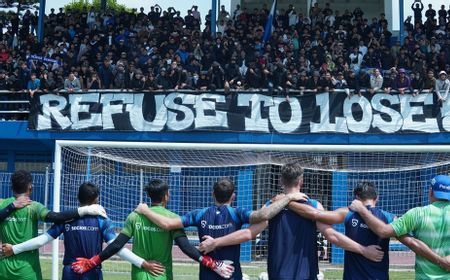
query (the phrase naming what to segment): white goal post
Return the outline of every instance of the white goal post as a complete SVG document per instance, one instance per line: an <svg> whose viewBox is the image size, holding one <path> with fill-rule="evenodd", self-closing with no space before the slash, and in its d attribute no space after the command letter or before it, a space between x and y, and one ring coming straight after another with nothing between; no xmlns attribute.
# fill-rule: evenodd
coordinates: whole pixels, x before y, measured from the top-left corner
<svg viewBox="0 0 450 280"><path fill-rule="evenodd" d="M450 172L450 146L440 145L299 145L293 144L187 143L139 142L101 141L57 140L55 144L54 169L53 210L58 212L63 208L61 204L64 186L63 177L64 164L71 160L72 155L64 155L64 150L69 149L74 150L73 154L82 154L83 168L87 168L91 172L91 157L114 162L119 162L132 166L133 171L141 178L139 185L141 189L140 198L142 202L142 192L144 172L142 166L156 168L200 168L204 174L206 168L242 168L246 166L271 165L278 166L294 160L304 164L304 168L316 171L327 172L327 183L331 185L342 180L352 182L365 179L370 180L375 178L381 182L386 182L385 195L396 195L388 191L399 192L391 187L404 177L412 187L408 196L412 196L416 193L423 193L424 183L436 172ZM53 241L52 254L52 279L58 279L59 267L59 239ZM334 185L328 189L330 200L341 199L338 204L330 202L333 207L347 203L348 190L342 193L335 192ZM273 187L277 185L276 179L268 173L274 173L273 169L269 168L263 171L266 177L262 179ZM425 201L421 200L414 202L405 202L404 208L416 206ZM312 177L311 184L320 185L320 181L315 173ZM261 206L258 199L258 203L252 203L246 206L254 208ZM263 198L267 197L273 193L264 190ZM106 163L94 168L108 168ZM213 177L223 174L220 172L214 171ZM325 192L318 186L313 190ZM420 175L410 174L411 169ZM250 200L256 195L249 193ZM186 199L191 197L188 195L179 199ZM256 254L252 248L251 255ZM192 209L181 208L186 211ZM350 184L344 186L350 188Z"/></svg>

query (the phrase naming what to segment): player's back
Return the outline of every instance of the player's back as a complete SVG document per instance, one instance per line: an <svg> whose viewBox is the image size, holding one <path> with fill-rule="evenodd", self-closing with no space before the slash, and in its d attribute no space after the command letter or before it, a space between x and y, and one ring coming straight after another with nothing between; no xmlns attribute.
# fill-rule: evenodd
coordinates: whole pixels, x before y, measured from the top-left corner
<svg viewBox="0 0 450 280"><path fill-rule="evenodd" d="M16 210L7 217L4 221L0 223L0 240L4 243L8 243L14 245L24 242L37 236L38 232L38 220L44 220L48 212L45 206L37 202L32 202L31 204L23 208ZM38 279L42 279L39 258L39 254L38 250L31 250L33 251L24 252L20 254L5 258L0 261L0 274L2 280L16 280L21 279L25 280ZM4 208L16 199L12 196L11 198L0 200L0 209Z"/></svg>
<svg viewBox="0 0 450 280"><path fill-rule="evenodd" d="M64 235L64 247L65 249L63 263L65 265L71 265L76 259L78 257L90 258L99 254L102 250L103 241L108 242L114 239L115 235L112 229L110 220L99 216L84 216L84 217L62 224L55 224L49 229L48 234L55 238L62 234Z"/></svg>
<svg viewBox="0 0 450 280"><path fill-rule="evenodd" d="M389 279L389 238L385 239L382 239L369 229L360 215L357 213L350 211L345 218L345 234L354 241L364 246L376 245L380 246L382 250L385 254L381 262L374 262L369 260L361 255L349 251L345 251L344 270L344 280L357 280L362 278L367 279L379 279L377 280ZM393 221L394 215L393 215L375 207L368 207L368 210L375 216L385 223L390 223Z"/></svg>
<svg viewBox="0 0 450 280"><path fill-rule="evenodd" d="M213 206L193 211L187 214L182 217L183 225L187 227L190 226L197 226L199 238L201 242L203 236L208 235L214 238L222 237L241 229L242 225L248 223L251 212L240 208L235 208L228 205L223 205L217 206ZM235 269L235 273L231 279L236 280L242 279L242 273L240 265L240 245L234 245L232 246L227 246L217 249L207 255L209 255L216 259L233 261ZM222 279L214 272L207 268L200 266L200 279L207 280Z"/></svg>
<svg viewBox="0 0 450 280"><path fill-rule="evenodd" d="M172 248L174 239L185 234L183 230L165 231L152 222L143 215L132 212L128 217L123 228L122 233L130 237L133 237L133 246L132 251L137 255L147 260L154 260L159 262L165 266L165 274L158 276L152 276L144 270L138 267L132 266L132 279L146 280L155 279L166 279L170 280L173 279L172 264ZM177 215L160 206L152 206L151 210L161 215L169 217L177 217Z"/></svg>
<svg viewBox="0 0 450 280"><path fill-rule="evenodd" d="M269 221L268 266L269 279L276 280L297 280L316 279L318 272L317 237L317 228L315 222L304 218L298 215L289 209L285 208L277 215ZM316 208L318 202L310 199L307 203Z"/></svg>

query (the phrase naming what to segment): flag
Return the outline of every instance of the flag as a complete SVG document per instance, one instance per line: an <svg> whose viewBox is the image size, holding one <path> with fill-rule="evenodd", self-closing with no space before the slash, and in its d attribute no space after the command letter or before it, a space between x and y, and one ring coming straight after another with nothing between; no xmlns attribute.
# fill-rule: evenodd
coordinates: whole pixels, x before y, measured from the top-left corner
<svg viewBox="0 0 450 280"><path fill-rule="evenodd" d="M273 28L273 24L276 14L276 8L277 0L274 0L270 11L268 17L266 24L264 33L262 41L264 43L268 41L272 33Z"/></svg>

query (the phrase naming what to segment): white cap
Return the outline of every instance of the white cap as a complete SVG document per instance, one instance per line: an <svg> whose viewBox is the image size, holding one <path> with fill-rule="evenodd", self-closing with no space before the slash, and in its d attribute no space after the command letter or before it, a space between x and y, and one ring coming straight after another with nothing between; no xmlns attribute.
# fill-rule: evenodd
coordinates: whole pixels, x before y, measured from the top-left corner
<svg viewBox="0 0 450 280"><path fill-rule="evenodd" d="M446 75L447 77L447 73L444 71L440 71L439 73L439 77L441 75Z"/></svg>

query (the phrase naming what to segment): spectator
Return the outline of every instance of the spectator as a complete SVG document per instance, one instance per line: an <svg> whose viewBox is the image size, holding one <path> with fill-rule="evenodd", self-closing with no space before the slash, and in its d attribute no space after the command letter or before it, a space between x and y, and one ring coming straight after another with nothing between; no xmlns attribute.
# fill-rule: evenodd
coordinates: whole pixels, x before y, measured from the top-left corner
<svg viewBox="0 0 450 280"><path fill-rule="evenodd" d="M400 94L404 94L408 89L411 93L412 92L409 78L406 74L406 73L405 69L401 68L400 68L398 72L398 76L396 77L394 85L394 89L398 91Z"/></svg>
<svg viewBox="0 0 450 280"><path fill-rule="evenodd" d="M18 73L18 81L20 85L20 89L28 89L28 83L30 79L31 75L31 71L30 70L25 62L22 62Z"/></svg>
<svg viewBox="0 0 450 280"><path fill-rule="evenodd" d="M393 88L394 90L395 84L395 82L397 78L397 75L395 70L391 69L389 72L389 76L383 78L383 89L385 92L386 93L390 93Z"/></svg>
<svg viewBox="0 0 450 280"><path fill-rule="evenodd" d="M153 91L158 89L158 85L157 84L154 76L153 73L150 72L145 80L144 89L149 91Z"/></svg>
<svg viewBox="0 0 450 280"><path fill-rule="evenodd" d="M373 94L374 93L381 90L383 87L383 77L379 69L375 69L370 77L370 85L369 92Z"/></svg>
<svg viewBox="0 0 450 280"><path fill-rule="evenodd" d="M416 95L421 92L420 91L423 87L423 81L422 81L420 73L413 73L415 72L411 73L410 78L411 83L411 87L413 91L413 96L417 96Z"/></svg>
<svg viewBox="0 0 450 280"><path fill-rule="evenodd" d="M356 76L354 71L350 69L347 73L347 75L346 79L348 87L353 93L350 94L356 94L361 97L361 93L359 80Z"/></svg>
<svg viewBox="0 0 450 280"><path fill-rule="evenodd" d="M29 94L32 99L37 91L38 92L40 89L40 80L36 77L36 73L31 73L30 78L29 82L28 80L27 89Z"/></svg>
<svg viewBox="0 0 450 280"><path fill-rule="evenodd" d="M330 72L326 72L328 73L325 73L324 77L319 81L320 87L321 88L323 92L329 92L333 91L334 87L332 80L332 76Z"/></svg>
<svg viewBox="0 0 450 280"><path fill-rule="evenodd" d="M423 86L419 93L420 93L424 90L431 92L435 89L436 83L436 79L435 79L433 70L429 70L427 73L427 75L423 83Z"/></svg>
<svg viewBox="0 0 450 280"><path fill-rule="evenodd" d="M138 70L131 75L133 76L130 82L130 89L132 89L134 91L140 91L144 90L145 86L145 79L143 76L141 71L139 70Z"/></svg>
<svg viewBox="0 0 450 280"><path fill-rule="evenodd" d="M435 91L438 97L438 101L444 103L447 99L450 88L450 82L448 78L447 79L447 74L445 71L441 71L439 74L439 79L436 79L435 84Z"/></svg>
<svg viewBox="0 0 450 280"><path fill-rule="evenodd" d="M48 71L44 71L41 76L40 83L40 88L44 93L48 93L54 91L56 87L55 86L55 81L53 78L53 74L52 72L48 73Z"/></svg>
<svg viewBox="0 0 450 280"><path fill-rule="evenodd" d="M64 90L65 90L70 93L73 92L77 91L81 91L81 85L80 80L76 77L74 73L70 73L68 77L64 82Z"/></svg>
<svg viewBox="0 0 450 280"><path fill-rule="evenodd" d="M120 62L119 62L112 72L113 78L113 82L114 88L122 90L130 88L129 87L130 75L128 71L125 67L125 65Z"/></svg>
<svg viewBox="0 0 450 280"><path fill-rule="evenodd" d="M197 82L197 86L196 89L203 90L207 90L210 85L210 80L207 74L209 73L206 71L201 71L200 74L199 78Z"/></svg>
<svg viewBox="0 0 450 280"><path fill-rule="evenodd" d="M420 1L416 2L415 0L411 6L411 7L414 13L414 20L415 24L419 23L420 25L422 22L422 12L424 8L424 6Z"/></svg>
<svg viewBox="0 0 450 280"><path fill-rule="evenodd" d="M348 98L351 98L350 90L348 86L347 82L344 78L344 74L342 72L338 72L336 78L334 77L331 78L332 83L334 88L342 90L347 94Z"/></svg>
<svg viewBox="0 0 450 280"><path fill-rule="evenodd" d="M306 89L315 92L320 92L322 89L320 81L320 73L317 71L315 71L313 75L308 81L306 85Z"/></svg>
<svg viewBox="0 0 450 280"><path fill-rule="evenodd" d="M158 89L163 89L167 90L168 89L173 89L174 87L172 83L172 81L168 75L167 76L166 67L165 69L164 67L160 69L160 73L156 78L156 82Z"/></svg>
<svg viewBox="0 0 450 280"><path fill-rule="evenodd" d="M92 73L90 77L88 77L87 84L87 89L91 90L102 89L102 84L100 78L99 78L97 73Z"/></svg>
<svg viewBox="0 0 450 280"><path fill-rule="evenodd" d="M434 19L436 16L436 11L432 8L432 4L430 4L428 5L428 9L425 13L425 17L428 19L434 20Z"/></svg>
<svg viewBox="0 0 450 280"><path fill-rule="evenodd" d="M111 61L109 58L105 58L102 65L99 68L99 77L105 89L109 89L113 88L114 84L113 85L114 76L113 71L114 67L111 65Z"/></svg>

